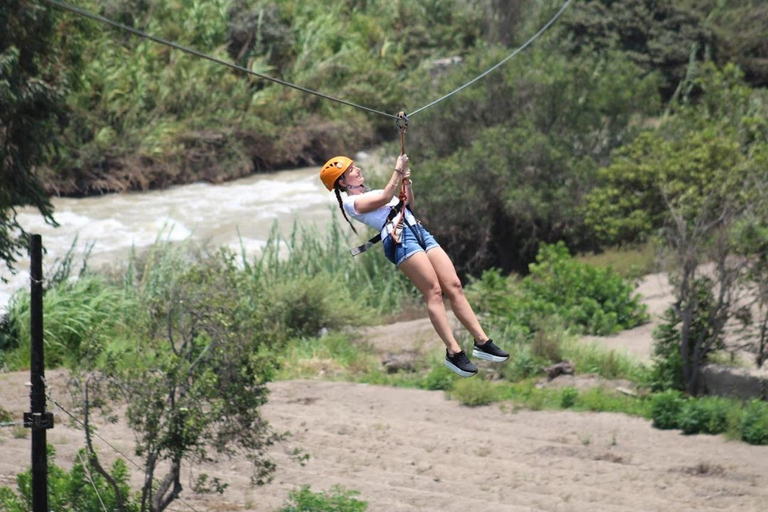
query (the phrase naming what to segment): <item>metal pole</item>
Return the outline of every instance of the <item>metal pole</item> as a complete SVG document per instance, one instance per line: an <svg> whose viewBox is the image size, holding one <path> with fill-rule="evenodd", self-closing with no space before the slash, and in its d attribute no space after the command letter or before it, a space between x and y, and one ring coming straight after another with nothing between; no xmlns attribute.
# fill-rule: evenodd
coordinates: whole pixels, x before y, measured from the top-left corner
<svg viewBox="0 0 768 512"><path fill-rule="evenodd" d="M25 426L32 429L32 444L31 448L32 468L32 512L48 512L47 471L47 439L46 430L53 427L52 414L46 411L46 396L44 374L43 309L42 243L40 235L32 235L30 243L31 265L30 269L31 285L30 324L31 340L31 390L30 394L31 412L24 415Z"/></svg>

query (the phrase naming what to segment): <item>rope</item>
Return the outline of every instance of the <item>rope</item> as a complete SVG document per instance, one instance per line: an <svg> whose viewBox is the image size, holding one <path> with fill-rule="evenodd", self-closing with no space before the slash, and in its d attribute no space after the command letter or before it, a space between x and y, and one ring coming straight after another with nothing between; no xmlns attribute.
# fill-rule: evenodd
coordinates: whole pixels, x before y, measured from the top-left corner
<svg viewBox="0 0 768 512"><path fill-rule="evenodd" d="M345 100L334 97L290 83L286 81L256 72L238 65L231 63L164 39L147 34L141 31L114 21L104 17L57 0L43 0L46 2L61 9L101 22L150 40L179 50L187 53L269 81L329 100L379 115L391 118L396 118L396 116L367 107Z"/></svg>
<svg viewBox="0 0 768 512"><path fill-rule="evenodd" d="M410 115L411 117L428 108L429 108L468 87L489 74L501 66L519 53L527 47L550 27L563 13L569 6L572 0L567 0L558 12L533 36L521 46L498 63L468 82L447 94L428 104L414 111Z"/></svg>
<svg viewBox="0 0 768 512"><path fill-rule="evenodd" d="M402 207L393 225L394 226L391 234L392 240L396 243L400 243L404 230L403 226L405 217L407 197L406 184L404 179L401 184L401 190L398 199L402 203ZM401 145L401 155L405 155L405 135L408 124L408 118L405 113L401 111L397 116L397 120L396 123L399 129Z"/></svg>

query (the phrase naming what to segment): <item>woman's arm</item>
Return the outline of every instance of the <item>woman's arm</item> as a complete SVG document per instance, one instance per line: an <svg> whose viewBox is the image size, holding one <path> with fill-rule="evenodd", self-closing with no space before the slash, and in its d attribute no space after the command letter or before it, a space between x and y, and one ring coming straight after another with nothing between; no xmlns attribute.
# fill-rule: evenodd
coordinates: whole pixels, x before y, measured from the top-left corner
<svg viewBox="0 0 768 512"><path fill-rule="evenodd" d="M396 167L382 194L378 195L366 194L356 199L354 205L356 211L362 214L374 211L388 204L399 192L399 187L408 167L408 157L402 154L397 161Z"/></svg>

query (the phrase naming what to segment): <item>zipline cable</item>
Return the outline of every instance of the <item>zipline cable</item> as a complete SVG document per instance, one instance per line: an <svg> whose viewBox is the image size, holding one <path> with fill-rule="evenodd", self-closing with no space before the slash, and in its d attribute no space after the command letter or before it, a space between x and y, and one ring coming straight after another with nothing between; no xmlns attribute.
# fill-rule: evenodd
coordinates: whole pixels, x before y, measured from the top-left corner
<svg viewBox="0 0 768 512"><path fill-rule="evenodd" d="M141 31L71 5L57 0L43 0L46 2L61 9L101 22L150 40L160 44L166 45L184 52L258 77L288 87L329 100L379 115L395 119L396 115L386 113L345 100L331 96L287 82L283 80L259 73L240 66L217 58L167 40L147 34Z"/></svg>
<svg viewBox="0 0 768 512"><path fill-rule="evenodd" d="M265 75L178 44L149 34L63 2L56 0L43 0L56 7L109 25L161 44L177 49L184 52L281 85L295 89L305 93L313 95L382 116L399 120L401 115L411 117L437 104L468 87L497 69L526 48L554 24L571 4L572 0L567 0L557 13L535 34L522 45L495 65L468 82L447 94L412 112L407 116L401 112L397 115L387 113L319 92L276 78Z"/></svg>
<svg viewBox="0 0 768 512"><path fill-rule="evenodd" d="M416 114L444 100L468 87L489 74L501 66L519 53L527 47L550 27L563 13L568 7L572 0L567 0L561 8L548 23L543 26L539 31L521 46L498 63L468 82L451 92L424 106L410 113L408 117L412 117Z"/></svg>

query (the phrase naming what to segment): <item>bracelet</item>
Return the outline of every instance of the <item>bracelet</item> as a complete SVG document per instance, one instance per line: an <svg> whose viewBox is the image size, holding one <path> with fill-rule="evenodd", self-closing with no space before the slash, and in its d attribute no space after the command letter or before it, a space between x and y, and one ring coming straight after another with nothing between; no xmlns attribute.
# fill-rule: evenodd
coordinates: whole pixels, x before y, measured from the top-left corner
<svg viewBox="0 0 768 512"><path fill-rule="evenodd" d="M403 176L404 172L405 171L401 171L396 168L395 167L394 171L401 176Z"/></svg>

